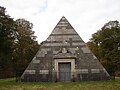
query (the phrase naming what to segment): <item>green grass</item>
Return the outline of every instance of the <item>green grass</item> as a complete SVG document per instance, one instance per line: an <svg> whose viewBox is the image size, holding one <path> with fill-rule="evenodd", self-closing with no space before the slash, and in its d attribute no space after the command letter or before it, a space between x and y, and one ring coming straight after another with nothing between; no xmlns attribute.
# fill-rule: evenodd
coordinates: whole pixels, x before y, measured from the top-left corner
<svg viewBox="0 0 120 90"><path fill-rule="evenodd" d="M9 79L0 79L0 90L120 90L120 78L116 78L115 80L102 81L98 81L82 82L66 82L68 83L62 82L53 83L49 82L15 82L15 78L11 78Z"/></svg>

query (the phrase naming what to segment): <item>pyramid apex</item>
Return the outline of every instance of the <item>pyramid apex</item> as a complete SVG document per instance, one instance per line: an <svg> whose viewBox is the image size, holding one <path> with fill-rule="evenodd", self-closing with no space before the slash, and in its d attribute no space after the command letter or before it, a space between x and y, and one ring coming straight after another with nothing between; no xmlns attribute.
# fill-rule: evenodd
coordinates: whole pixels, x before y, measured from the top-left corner
<svg viewBox="0 0 120 90"><path fill-rule="evenodd" d="M61 20L62 19L66 19L65 16L62 16Z"/></svg>

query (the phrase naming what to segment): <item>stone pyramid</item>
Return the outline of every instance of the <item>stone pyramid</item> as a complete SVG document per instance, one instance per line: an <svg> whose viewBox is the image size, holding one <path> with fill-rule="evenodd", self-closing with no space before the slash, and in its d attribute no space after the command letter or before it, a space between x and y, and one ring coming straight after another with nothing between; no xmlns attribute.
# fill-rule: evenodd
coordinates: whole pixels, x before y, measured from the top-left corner
<svg viewBox="0 0 120 90"><path fill-rule="evenodd" d="M35 56L28 66L24 72L21 77L21 81L30 82L41 82L45 81L45 82L49 81L53 82L60 81L84 81L103 80L108 80L110 76L109 75L105 69L100 63L94 54L89 49L81 38L68 21L64 16L63 16L58 23L52 32L47 39L43 42L42 43L40 48Z"/></svg>

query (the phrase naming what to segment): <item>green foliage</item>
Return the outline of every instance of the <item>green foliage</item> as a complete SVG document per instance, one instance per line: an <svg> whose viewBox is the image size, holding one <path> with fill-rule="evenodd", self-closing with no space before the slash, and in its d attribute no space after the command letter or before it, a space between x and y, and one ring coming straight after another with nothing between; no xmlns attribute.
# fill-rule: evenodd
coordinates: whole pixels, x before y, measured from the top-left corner
<svg viewBox="0 0 120 90"><path fill-rule="evenodd" d="M0 82L0 90L120 90L120 78L116 78L115 80L103 81L98 81L82 82L59 82L55 83L47 82L31 82L33 83L29 82L15 82L15 78L11 78L9 79L1 79Z"/></svg>
<svg viewBox="0 0 120 90"><path fill-rule="evenodd" d="M24 19L18 19L15 21L8 15L6 15L6 10L5 8L0 6L0 78L12 76L14 76L14 70L22 73L23 71L27 66L34 56L38 50L39 46L37 41L36 40L36 36L34 36L34 32L32 31L33 25L33 24L28 21Z"/></svg>
<svg viewBox="0 0 120 90"><path fill-rule="evenodd" d="M15 39L14 34L15 30L14 26L14 22L12 18L9 17L11 16L6 15L5 12L6 12L4 7L1 7L0 5L0 70L9 68L10 67L11 59L12 59L11 54L13 51L12 45L13 45Z"/></svg>
<svg viewBox="0 0 120 90"><path fill-rule="evenodd" d="M106 68L110 75L114 75L116 71L120 71L120 51L118 49L120 46L120 25L118 21L111 21L107 23L101 28L102 29L98 31L92 35L92 37L88 43L87 43L89 47L98 58L105 68Z"/></svg>
<svg viewBox="0 0 120 90"><path fill-rule="evenodd" d="M34 33L32 30L33 24L28 21L24 19L18 19L15 21L16 29L16 39L14 45L14 54L13 52L14 57L13 61L14 63L13 65L16 72L23 72L26 67L27 67L29 63L32 59L38 50L39 46L36 40L36 36L35 38Z"/></svg>

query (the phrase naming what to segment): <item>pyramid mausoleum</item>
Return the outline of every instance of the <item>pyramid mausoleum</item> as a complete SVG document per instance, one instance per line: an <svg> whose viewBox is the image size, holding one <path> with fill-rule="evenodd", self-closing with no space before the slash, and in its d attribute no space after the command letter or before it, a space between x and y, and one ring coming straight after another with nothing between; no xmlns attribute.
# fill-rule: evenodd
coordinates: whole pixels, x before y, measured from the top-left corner
<svg viewBox="0 0 120 90"><path fill-rule="evenodd" d="M40 48L35 56L28 66L24 72L21 77L21 81L28 82L55 82L62 81L66 82L75 81L85 81L104 80L108 80L110 76L109 75L105 69L96 57L90 50L86 45L85 43L71 25L67 20L65 17L62 17L52 32L46 40L47 41L44 41L40 47Z"/></svg>

